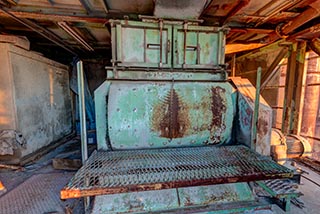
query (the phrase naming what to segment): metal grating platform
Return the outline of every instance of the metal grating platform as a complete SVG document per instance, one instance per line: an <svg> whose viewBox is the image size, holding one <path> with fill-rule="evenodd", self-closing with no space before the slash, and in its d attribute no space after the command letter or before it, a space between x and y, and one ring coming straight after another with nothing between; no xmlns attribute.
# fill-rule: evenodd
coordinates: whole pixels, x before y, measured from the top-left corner
<svg viewBox="0 0 320 214"><path fill-rule="evenodd" d="M85 164L76 174L65 188L61 192L61 199L127 192L174 188L190 186L227 183L239 182L289 177L293 175L291 170L274 162L267 157L258 154L243 146L226 146L222 147L208 146L203 147L196 147L161 149L136 150L124 151L104 151L94 152Z"/></svg>
<svg viewBox="0 0 320 214"><path fill-rule="evenodd" d="M67 183L74 173L49 173L47 174L38 174L34 175L10 191L0 197L0 214L20 214L24 213L29 214L40 214L49 213L62 214L66 213L66 207L70 207L74 206L75 200L62 201L59 197L59 192L62 187Z"/></svg>

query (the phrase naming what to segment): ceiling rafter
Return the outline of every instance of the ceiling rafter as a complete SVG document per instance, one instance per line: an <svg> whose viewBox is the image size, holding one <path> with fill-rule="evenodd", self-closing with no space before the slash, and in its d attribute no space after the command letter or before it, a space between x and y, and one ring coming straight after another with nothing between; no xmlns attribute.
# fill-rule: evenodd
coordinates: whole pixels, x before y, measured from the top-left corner
<svg viewBox="0 0 320 214"><path fill-rule="evenodd" d="M19 18L12 14L4 8L0 7L0 11L1 11L9 16L16 21L31 29L42 36L49 40L55 44L61 47L74 55L78 55L69 45L62 40L56 35L50 31L35 23L28 19Z"/></svg>

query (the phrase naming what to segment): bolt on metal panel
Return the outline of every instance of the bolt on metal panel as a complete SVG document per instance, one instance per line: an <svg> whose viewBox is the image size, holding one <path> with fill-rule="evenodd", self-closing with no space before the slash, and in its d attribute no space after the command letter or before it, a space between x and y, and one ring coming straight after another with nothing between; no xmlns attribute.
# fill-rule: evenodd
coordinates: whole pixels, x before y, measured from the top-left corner
<svg viewBox="0 0 320 214"><path fill-rule="evenodd" d="M108 127L107 127L110 143L113 149L124 149L153 148L218 144L226 143L231 137L231 133L233 117L233 108L231 96L232 91L232 87L229 83L191 82L132 82L119 81L111 83L108 99Z"/></svg>

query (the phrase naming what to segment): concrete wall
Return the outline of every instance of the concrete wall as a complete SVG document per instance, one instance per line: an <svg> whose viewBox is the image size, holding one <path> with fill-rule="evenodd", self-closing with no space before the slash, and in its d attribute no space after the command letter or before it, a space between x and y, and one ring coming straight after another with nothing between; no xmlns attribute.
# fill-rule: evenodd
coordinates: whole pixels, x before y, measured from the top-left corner
<svg viewBox="0 0 320 214"><path fill-rule="evenodd" d="M26 149L21 150L21 156L27 155L63 137L71 132L72 126L71 98L70 97L68 67L45 58L36 53L24 50L9 44L0 43L0 61L1 65L0 70L0 130L7 129L12 129L20 131L23 135L27 142Z"/></svg>

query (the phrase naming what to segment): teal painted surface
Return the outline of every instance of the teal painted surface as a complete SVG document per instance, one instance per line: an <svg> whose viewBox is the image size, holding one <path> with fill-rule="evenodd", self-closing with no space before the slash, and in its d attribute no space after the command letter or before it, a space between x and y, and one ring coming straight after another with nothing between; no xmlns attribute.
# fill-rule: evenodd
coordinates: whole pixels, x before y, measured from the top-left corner
<svg viewBox="0 0 320 214"><path fill-rule="evenodd" d="M115 27L112 27L112 41L113 53L113 60L117 62L119 66L136 67L147 67L156 68L160 67L169 68L214 68L219 65L224 64L225 29L214 27L187 25L186 34L182 24L164 24L161 32L160 23L151 23L131 21L111 21ZM186 47L184 45L186 36ZM162 35L162 42L159 36ZM160 52L162 56L160 59Z"/></svg>
<svg viewBox="0 0 320 214"><path fill-rule="evenodd" d="M117 37L112 40L113 44L114 42L113 47L117 49L115 54L118 56L113 56L114 59L119 62L119 66L147 67L159 67L160 62L160 49L162 45L162 67L171 67L171 47L170 49L172 30L172 25L163 25L162 32L162 44L160 37L161 33L160 29L160 25L156 23L148 23L129 21L122 21L117 24L117 26L111 30L115 31L114 36Z"/></svg>
<svg viewBox="0 0 320 214"><path fill-rule="evenodd" d="M129 213L127 212L133 213L148 212L160 210L172 209L179 208L178 199L176 189L166 189L168 190L147 191L143 192L127 193L108 195L96 196L93 207L92 213L96 214L99 213Z"/></svg>
<svg viewBox="0 0 320 214"><path fill-rule="evenodd" d="M232 184L226 184L206 186L200 186L184 188L179 188L178 190L181 206L184 207L199 205L206 205L218 203L236 202L243 201L253 201L254 197L250 188L247 183L236 183Z"/></svg>
<svg viewBox="0 0 320 214"><path fill-rule="evenodd" d="M162 147L203 145L224 143L230 139L234 112L231 95L232 91L232 86L228 83L174 82L135 82L116 81L111 83L108 100L108 130L110 142L113 148L117 149L132 148L157 148ZM105 141L98 141L98 144L105 144ZM97 129L104 128L97 124ZM100 135L97 139L103 139ZM104 132L99 131L98 135ZM100 96L98 92L95 96ZM105 99L101 97L97 99Z"/></svg>
<svg viewBox="0 0 320 214"><path fill-rule="evenodd" d="M184 67L192 68L209 67L217 66L219 64L219 55L223 55L221 48L219 50L219 42L221 42L223 38L219 38L225 36L222 34L220 35L216 29L210 27L196 26L188 26L188 30L185 34L183 27L181 26L174 26L174 38L175 43L174 48L174 67L179 68L183 67L184 61L184 53L185 51L185 63ZM186 49L184 49L184 38L186 34Z"/></svg>
<svg viewBox="0 0 320 214"><path fill-rule="evenodd" d="M247 183L236 183L234 184L229 184L213 185L197 187L193 187L173 189L140 192L105 195L95 197L92 213L129 213L152 212L159 212L167 210L181 209L191 207L198 207L217 204L221 205L226 204L244 202L253 202L255 199L251 190ZM251 208L249 206L244 208L236 209L232 209L227 212L227 210L221 210L217 213L230 213L230 211L239 210L243 211Z"/></svg>
<svg viewBox="0 0 320 214"><path fill-rule="evenodd" d="M190 72L174 71L176 72L166 71L162 70L162 71L127 71L123 71L119 70L115 71L111 70L107 70L107 79L114 79L147 80L167 80L171 81L172 79L177 80L181 80L204 81L223 81L227 80L227 75L226 71L221 71L213 73L209 71L205 72Z"/></svg>
<svg viewBox="0 0 320 214"><path fill-rule="evenodd" d="M107 142L108 138L107 125L107 99L109 91L110 83L111 82L105 81L102 85L97 88L94 93L95 99L95 104L96 122L96 126L97 144L97 148L103 150L108 150Z"/></svg>

